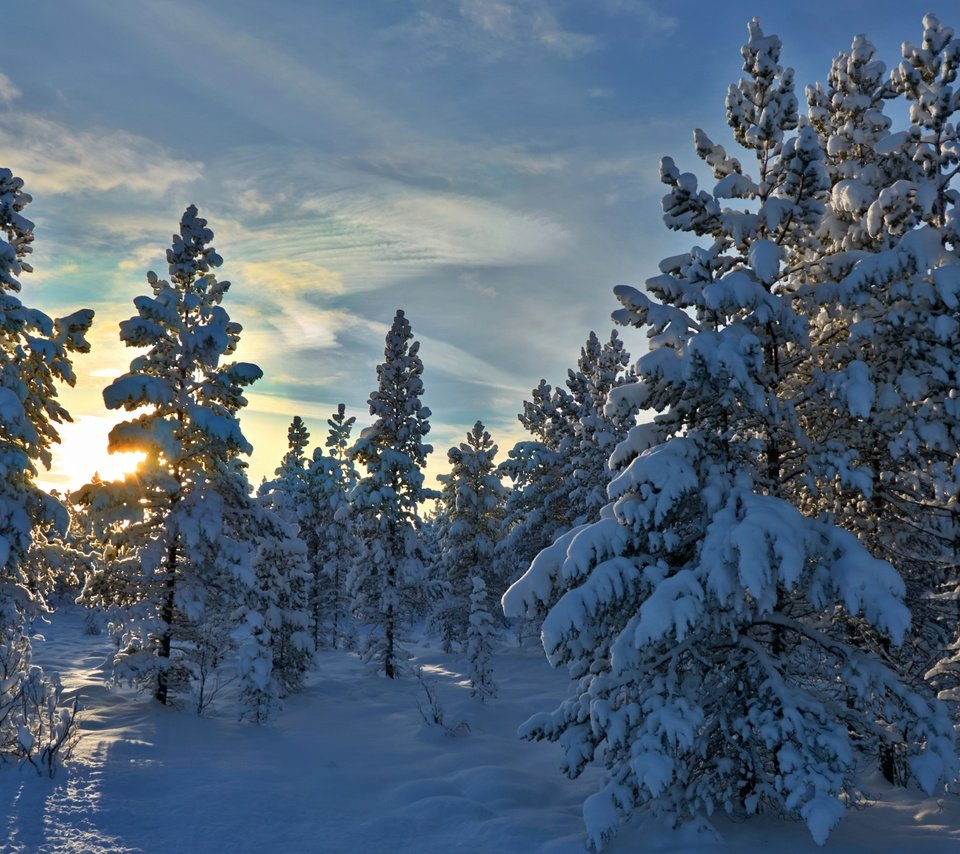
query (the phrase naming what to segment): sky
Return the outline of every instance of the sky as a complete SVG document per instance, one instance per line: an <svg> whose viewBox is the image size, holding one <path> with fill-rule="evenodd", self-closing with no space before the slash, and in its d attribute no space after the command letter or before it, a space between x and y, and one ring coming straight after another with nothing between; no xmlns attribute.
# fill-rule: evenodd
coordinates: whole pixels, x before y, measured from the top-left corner
<svg viewBox="0 0 960 854"><path fill-rule="evenodd" d="M121 415L104 410L101 389L126 370L133 355L118 340L118 323L134 313L132 299L148 292L146 270L166 276L164 254L185 207L194 202L215 233L214 245L225 261L217 276L233 283L223 305L244 328L237 357L260 365L265 377L251 388L240 421L255 450L249 466L254 483L272 472L285 450L287 425L298 414L322 446L328 417L341 401L363 427L387 330L398 307L404 310L421 345L426 403L432 411L430 473L446 470L446 451L480 418L500 444L500 458L524 434L515 416L541 378L561 384L591 330L608 338L615 284L643 284L662 258L690 248L688 240L661 225L659 158L670 154L684 170L699 171L691 136L697 126L735 153L725 121L724 93L741 75L740 47L752 16L785 43L780 61L796 70L797 89L826 77L831 59L863 31L889 67L899 62L902 41L920 42L927 3L839 0L830 3L681 0L368 0L351 4L309 0L59 1L16 4L4 9L4 50L0 60L0 163L24 179L34 201L25 212L36 224L33 274L24 275L23 301L52 315L93 307L92 353L76 358L77 386L60 395L76 421L60 430L64 441L42 483L60 489L80 486L96 470L110 476L105 433ZM642 332L620 330L635 357L642 350ZM960 26L947 8L939 12L945 25Z"/></svg>

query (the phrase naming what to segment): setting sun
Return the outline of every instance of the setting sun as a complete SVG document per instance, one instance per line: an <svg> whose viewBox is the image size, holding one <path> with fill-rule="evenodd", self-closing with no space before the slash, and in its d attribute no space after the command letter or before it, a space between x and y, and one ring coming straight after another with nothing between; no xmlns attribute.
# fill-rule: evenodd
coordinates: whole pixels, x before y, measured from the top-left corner
<svg viewBox="0 0 960 854"><path fill-rule="evenodd" d="M42 472L39 481L49 487L63 492L78 488L89 481L96 472L104 480L118 480L134 470L144 457L143 453L107 453L107 436L111 428L123 415L117 416L79 416L71 423L60 425L61 443L53 448L53 462L50 472Z"/></svg>

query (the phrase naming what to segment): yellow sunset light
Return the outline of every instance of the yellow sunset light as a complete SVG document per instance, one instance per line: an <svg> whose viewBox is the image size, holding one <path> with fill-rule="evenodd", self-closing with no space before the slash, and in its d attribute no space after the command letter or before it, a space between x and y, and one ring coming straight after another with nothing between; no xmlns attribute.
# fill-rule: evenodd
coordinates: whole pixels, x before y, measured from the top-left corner
<svg viewBox="0 0 960 854"><path fill-rule="evenodd" d="M73 423L58 425L61 443L53 448L53 460L50 472L42 472L38 479L43 486L65 492L75 489L90 481L96 472L102 480L117 480L134 471L145 455L138 452L108 454L108 434L113 425L124 417L119 414L115 417L90 415L77 417Z"/></svg>

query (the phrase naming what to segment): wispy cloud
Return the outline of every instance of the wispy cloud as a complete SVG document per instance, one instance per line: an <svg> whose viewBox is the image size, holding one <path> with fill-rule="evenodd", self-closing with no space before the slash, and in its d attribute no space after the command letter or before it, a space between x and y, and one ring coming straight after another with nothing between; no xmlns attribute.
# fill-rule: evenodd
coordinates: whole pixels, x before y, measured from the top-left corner
<svg viewBox="0 0 960 854"><path fill-rule="evenodd" d="M664 13L657 9L653 3L648 0L599 0L599 6L610 14L620 14L629 15L637 19L647 29L654 34L671 32L679 25L676 17Z"/></svg>
<svg viewBox="0 0 960 854"><path fill-rule="evenodd" d="M460 280L465 290L471 292L479 294L490 299L494 299L500 295L496 288L481 283L478 273L474 270L461 272Z"/></svg>
<svg viewBox="0 0 960 854"><path fill-rule="evenodd" d="M569 251L574 242L569 229L548 210L528 208L521 192L515 198L503 197L502 185L517 187L520 180L547 180L565 164L561 156L505 147L500 153L481 152L478 147L436 144L417 155L412 149L375 159L319 157L314 153L293 151L280 160L270 148L256 154L249 148L212 166L201 195L212 196L201 209L216 233L215 244L227 261L223 275L238 281L244 294L252 286L268 300L275 287L288 296L307 294L320 306L326 297L364 293L452 267L525 266ZM138 267L158 256L144 233L165 234L175 220L164 222L151 218L132 224L139 243L123 266ZM244 171L244 189L251 197L284 200L265 218L224 189L223 175ZM102 226L107 230L124 227L120 219ZM444 178L433 181L425 178L425 170ZM256 278L265 276L264 287L257 287ZM278 161L288 168L278 172ZM501 199L487 196L499 192Z"/></svg>
<svg viewBox="0 0 960 854"><path fill-rule="evenodd" d="M519 56L538 51L566 60L572 60L599 51L606 46L605 18L630 16L639 26L643 35L656 36L672 31L678 24L675 17L662 13L648 0L598 0L589 4L596 26L596 32L585 32L564 25L556 10L566 5L546 0L418 0L414 13L408 19L384 31L382 37L391 42L409 41L417 45L420 56L436 61L455 60L467 54L491 61L510 55Z"/></svg>
<svg viewBox="0 0 960 854"><path fill-rule="evenodd" d="M309 372L310 351L331 349L338 346L340 333L356 326L357 321L350 312L340 309L316 307L303 299L270 301L257 297L256 306L263 314L251 316L249 312L232 311L234 318L245 317L244 348L245 357L260 362L276 362L281 370L289 370L291 354L299 353L298 361L302 369Z"/></svg>
<svg viewBox="0 0 960 854"><path fill-rule="evenodd" d="M406 133L404 126L341 83L338 75L325 73L301 60L283 43L264 36L260 30L238 26L232 9L219 12L214 8L180 0L165 0L164 4L135 15L120 5L111 4L109 13L115 26L126 28L165 53L188 57L190 72L199 87L216 93L216 97L232 110L273 133L295 139L303 132L311 132L320 118L331 130L370 140L399 137ZM286 118L282 125L275 121L275 112L281 109ZM262 109L265 100L271 104L271 110ZM289 111L292 104L298 112Z"/></svg>
<svg viewBox="0 0 960 854"><path fill-rule="evenodd" d="M512 396L528 392L518 384L514 375L503 370L453 344L417 333L415 337L421 342L421 353L431 373L452 376L464 383L501 392L507 392Z"/></svg>
<svg viewBox="0 0 960 854"><path fill-rule="evenodd" d="M175 184L196 181L202 174L202 164L177 158L149 139L120 130L78 130L39 116L19 113L16 122L4 122L0 127L0 159L24 179L32 191L53 194L102 193L121 188L137 193L162 194ZM4 77L0 82L0 101L3 96Z"/></svg>
<svg viewBox="0 0 960 854"><path fill-rule="evenodd" d="M468 53L488 59L496 59L507 53L516 53L538 48L564 59L570 59L596 50L600 45L599 39L592 34L578 32L565 28L559 21L547 0L424 0L409 19L385 31L383 35L388 41L411 40L440 58L449 55Z"/></svg>
<svg viewBox="0 0 960 854"><path fill-rule="evenodd" d="M567 155L548 142L543 145L495 142L484 140L461 140L446 138L422 138L406 145L392 142L389 146L375 146L341 159L343 167L361 174L385 178L421 187L450 188L467 185L487 185L498 179L502 181L506 176L525 178L554 175L569 167L570 163Z"/></svg>
<svg viewBox="0 0 960 854"><path fill-rule="evenodd" d="M338 214L357 227L374 231L379 235L386 254L417 264L476 264L493 265L530 263L553 255L562 248L569 237L563 227L544 216L530 215L487 200L451 194L398 194L391 198L359 198Z"/></svg>
<svg viewBox="0 0 960 854"><path fill-rule="evenodd" d="M21 95L20 91L6 74L0 71L0 106L9 106Z"/></svg>
<svg viewBox="0 0 960 854"><path fill-rule="evenodd" d="M461 16L485 33L499 39L517 44L528 44L541 45L564 57L571 57L594 50L597 46L597 39L593 36L570 31L562 27L548 4L542 0L459 0L459 11Z"/></svg>
<svg viewBox="0 0 960 854"><path fill-rule="evenodd" d="M274 212L278 204L284 201L284 194L274 194L270 197L251 187L231 183L225 187L225 191L232 195L237 211L242 214L259 218L264 217Z"/></svg>
<svg viewBox="0 0 960 854"><path fill-rule="evenodd" d="M259 296L271 299L281 299L322 294L338 294L343 292L342 277L339 273L317 264L307 261L279 258L274 260L254 261L242 261L234 266L247 285L256 289Z"/></svg>

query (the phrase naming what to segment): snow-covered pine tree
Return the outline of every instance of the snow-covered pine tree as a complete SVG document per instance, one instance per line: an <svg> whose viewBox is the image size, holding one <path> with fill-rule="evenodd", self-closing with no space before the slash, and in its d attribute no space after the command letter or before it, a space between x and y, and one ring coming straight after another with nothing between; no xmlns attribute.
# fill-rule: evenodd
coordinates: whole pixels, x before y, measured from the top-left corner
<svg viewBox="0 0 960 854"><path fill-rule="evenodd" d="M57 743L63 729L72 726L70 712L59 713L59 683L45 679L41 669L31 664L30 634L25 623L46 609L45 597L56 581L52 564L38 558L44 537L53 532L67 533L68 515L62 504L35 484L38 463L49 468L51 445L59 441L56 425L71 418L57 400L57 384L75 382L71 353L86 353L90 347L84 337L92 322L94 312L84 309L57 320L25 305L17 295L21 290L20 275L33 271L26 258L32 250L34 224L22 214L33 198L23 190L23 181L6 168L0 168L0 465L4 471L0 483L0 760L35 760L40 752ZM53 770L56 753L48 753L48 770Z"/></svg>
<svg viewBox="0 0 960 854"><path fill-rule="evenodd" d="M907 651L897 652L896 661L916 684L926 675L955 700L958 675L950 645L958 638L957 545L956 477L960 423L954 402L960 369L956 358L958 286L955 191L948 186L956 173L956 103L951 90L960 57L957 38L933 16L925 17L922 47L904 44L904 60L883 84L884 66L874 58L874 48L862 35L835 62L827 85L808 90L811 119L824 145L833 189L822 231L831 238L816 291L821 308L812 325L823 385L831 403L808 409L808 432L820 441L824 473L808 496L810 506L833 514L839 524L856 532L873 553L894 562L905 579L913 619ZM892 134L882 101L902 97L910 104L907 129ZM882 767L889 780L903 778L903 764L890 749L882 751Z"/></svg>
<svg viewBox="0 0 960 854"><path fill-rule="evenodd" d="M508 583L527 567L535 555L569 527L572 514L569 503L568 485L563 482L565 463L573 449L573 402L564 388L553 387L542 378L539 384L532 392L530 401L523 401L523 411L517 417L531 435L531 439L518 442L499 466L500 476L511 480L512 487L507 499L499 549L502 574Z"/></svg>
<svg viewBox="0 0 960 854"><path fill-rule="evenodd" d="M355 641L355 632L350 617L352 602L347 580L358 554L354 516L350 495L358 480L356 468L348 453L351 431L356 419L345 415L345 405L341 403L327 422L329 430L324 444L327 454L316 448L305 470L305 487L299 517L301 536L306 544L311 576L310 607L315 643L317 647L351 648Z"/></svg>
<svg viewBox="0 0 960 854"><path fill-rule="evenodd" d="M608 408L606 402L612 390L635 382L635 376L629 368L630 357L615 329L603 344L592 330L581 351L576 370L569 369L565 388L553 388L542 379L518 418L534 438L517 443L500 466L500 473L512 479L512 488L507 498L503 533L498 550L504 581L508 584L529 566L536 554L572 527L596 520L605 502L610 473L607 461L612 450L634 424L637 410L628 397Z"/></svg>
<svg viewBox="0 0 960 854"><path fill-rule="evenodd" d="M500 463L498 471L503 479L509 479L511 484L505 504L504 517L497 547L498 575L508 584L524 572L538 552L547 546L566 529L568 495L561 488L564 456L537 439L517 442L507 453L507 459Z"/></svg>
<svg viewBox="0 0 960 854"><path fill-rule="evenodd" d="M423 366L411 328L402 310L398 310L385 341L384 362L377 366L378 388L370 394L369 408L376 421L362 433L348 455L367 471L352 492L362 549L351 573L350 586L355 595L354 609L369 626L364 649L366 659L377 664L387 678L396 678L405 655L401 645L401 627L412 606L406 595L423 571L419 542L420 507L425 499L437 497L435 491L424 487L422 470L432 446L422 441L429 430L430 410L421 404Z"/></svg>
<svg viewBox="0 0 960 854"><path fill-rule="evenodd" d="M892 194L884 191L901 179L908 179L916 174L917 166L908 156L896 150L879 153L876 145L890 138L891 119L884 114L885 102L896 93L884 80L885 64L877 58L875 46L862 34L853 39L850 50L841 52L833 61L826 82L807 87L808 121L817 132L824 155L824 166L831 188L824 215L817 230L827 257L847 251L858 252L891 248L894 239L916 224L916 219L895 214L888 204ZM846 260L840 254L836 261Z"/></svg>
<svg viewBox="0 0 960 854"><path fill-rule="evenodd" d="M862 622L898 645L909 624L902 581L890 565L871 556L855 536L822 519L805 516L791 504L796 482L808 477L805 437L797 411L810 386L807 272L821 255L818 233L828 183L816 132L800 124L790 71L779 66L780 42L752 20L743 53L745 77L728 92L727 113L735 138L757 161L753 177L700 131L694 133L697 151L719 180L711 193L665 158L660 175L669 190L663 201L666 225L711 241L661 263L662 274L646 281L647 294L626 286L617 288L619 322L648 328L649 352L636 363L640 382L613 394L659 413L652 424L634 427L611 457L610 504L597 522L569 532L543 553L503 598L507 615L518 615L559 598L543 623L543 645L553 665L566 665L574 682L574 694L552 713L536 715L521 729L526 738L559 740L564 748L566 773L576 777L591 760L607 767L606 784L583 807L590 843L600 849L624 817L641 806L679 821L718 809L751 813L767 809L803 817L815 840L822 843L856 795L861 760L889 741L908 744L911 771L928 792L957 771L952 728L941 704L905 686L884 660L849 636L849 621ZM741 207L725 207L724 199L742 199Z"/></svg>
<svg viewBox="0 0 960 854"><path fill-rule="evenodd" d="M933 15L926 15L921 45L903 44L903 61L890 73L889 87L909 105L909 128L877 145L880 155L909 160L915 171L885 190L879 204L884 229L903 219L913 219L918 225L846 290L860 295L885 273L889 307L885 328L877 329L879 370L870 365L878 392L875 408L883 410L885 434L895 465L880 473L899 536L897 544L912 557L919 552L928 559L906 575L916 599L918 664L930 664L931 653L938 659L926 675L953 706L955 715L960 707L960 581L956 569L960 555L960 519L955 498L960 488L960 411L956 401L960 375L960 360L957 355L960 326L960 196L953 185L960 162L960 101L955 86L960 63L960 38ZM879 352L884 342L896 348L894 357Z"/></svg>
<svg viewBox="0 0 960 854"><path fill-rule="evenodd" d="M482 575L472 575L472 589L470 594L466 652L469 665L469 674L472 696L484 702L488 699L496 696L497 690L491 663L496 635L496 631L490 609L489 596Z"/></svg>
<svg viewBox="0 0 960 854"><path fill-rule="evenodd" d="M616 330L612 330L609 340L602 343L593 331L582 349L576 370L569 369L567 383L572 404L573 447L566 464L572 513L571 527L599 519L600 509L607 504L606 487L610 480L609 457L636 422L637 410L628 396L619 396L608 406L610 396L613 391L636 382L636 375L630 367L630 356Z"/></svg>
<svg viewBox="0 0 960 854"><path fill-rule="evenodd" d="M230 632L223 626L253 581L252 545L232 535L224 510L236 517L236 502L228 501L248 489L241 469L231 462L252 450L242 433L236 413L246 404L242 388L263 376L257 365L241 362L221 362L236 350L241 330L220 304L231 283L217 280L213 272L223 261L210 244L214 235L192 204L185 212L167 255L170 281L146 274L153 295L134 298L137 314L120 324L121 340L142 352L131 361L130 370L103 390L106 407L140 413L110 430L109 445L112 451L142 450L147 458L125 482L90 484L75 495L101 519L101 529L117 557L89 578L83 597L92 604L117 608L121 646L114 665L116 674L148 684L157 700L166 704L174 691L186 688L203 661L221 657Z"/></svg>
<svg viewBox="0 0 960 854"><path fill-rule="evenodd" d="M467 637L474 592L474 579L481 579L485 590L498 587L501 581L496 576L496 546L502 523L504 502L506 495L495 461L497 447L481 422L477 421L463 442L447 451L452 471L439 477L442 482L439 543L439 574L443 590L436 617L447 652L452 649L454 640Z"/></svg>
<svg viewBox="0 0 960 854"><path fill-rule="evenodd" d="M239 644L240 717L260 724L272 715L286 696L300 690L315 649L310 629L308 591L311 580L305 545L298 535L297 526L270 505L276 494L250 499L248 488L240 488L227 498L226 505L233 510L226 515L230 530L240 539L251 544L254 550L252 559L253 583L245 588L243 598L233 612L233 623L238 625L231 638ZM238 487L246 487L245 474L240 472L229 482ZM246 464L234 459L231 466L243 468Z"/></svg>
<svg viewBox="0 0 960 854"><path fill-rule="evenodd" d="M306 461L305 451L309 444L310 434L300 416L294 416L288 429L288 449L274 473L275 479L263 482L258 489L258 494L267 504L289 521L296 521L303 498Z"/></svg>
<svg viewBox="0 0 960 854"><path fill-rule="evenodd" d="M281 463L281 467L288 466L302 469L305 465L306 459L305 451L309 445L310 435L301 417L295 415L288 429L288 451Z"/></svg>

